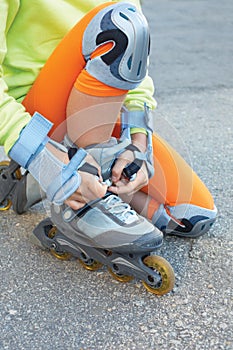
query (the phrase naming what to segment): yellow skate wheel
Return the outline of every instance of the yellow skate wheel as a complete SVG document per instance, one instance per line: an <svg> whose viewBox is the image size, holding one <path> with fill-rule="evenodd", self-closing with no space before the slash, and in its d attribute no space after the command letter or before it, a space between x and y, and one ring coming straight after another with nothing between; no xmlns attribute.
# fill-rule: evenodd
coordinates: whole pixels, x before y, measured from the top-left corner
<svg viewBox="0 0 233 350"><path fill-rule="evenodd" d="M131 281L135 278L132 276L125 275L121 274L117 274L119 273L113 271L112 269L108 267L108 270L109 272L115 280L119 281L123 283L126 283Z"/></svg>
<svg viewBox="0 0 233 350"><path fill-rule="evenodd" d="M50 249L50 253L55 257L60 260L66 261L71 259L72 255L70 253L66 252L58 252L54 249Z"/></svg>
<svg viewBox="0 0 233 350"><path fill-rule="evenodd" d="M90 259L86 261L85 261L81 259L79 259L80 264L87 270L92 271L96 271L102 267L103 265L103 264L99 262L92 259Z"/></svg>
<svg viewBox="0 0 233 350"><path fill-rule="evenodd" d="M0 204L0 211L4 211L9 210L12 204L12 202L8 199L6 200L5 200L1 203Z"/></svg>
<svg viewBox="0 0 233 350"><path fill-rule="evenodd" d="M0 211L4 211L9 210L12 204L12 202L8 199L4 200L1 204L0 202ZM8 161L1 161L0 164L0 174L1 172L2 171L8 167L10 162ZM18 169L15 173L15 177L16 179L20 179L22 177L20 169Z"/></svg>
<svg viewBox="0 0 233 350"><path fill-rule="evenodd" d="M72 256L72 254L67 252L59 252L55 250L57 249L53 248L50 248L50 253L55 257L60 260L69 260ZM54 225L49 231L48 233L48 237L52 239L53 238L54 238L57 232L57 229Z"/></svg>
<svg viewBox="0 0 233 350"><path fill-rule="evenodd" d="M169 292L173 289L175 282L175 277L173 269L167 260L159 256L155 256L151 255L144 258L143 263L159 274L161 278L161 280L159 283L155 284L153 280L153 276L148 276L148 282L143 281L142 283L147 290L152 293L158 295L163 295ZM151 282L150 284L150 280L151 278Z"/></svg>

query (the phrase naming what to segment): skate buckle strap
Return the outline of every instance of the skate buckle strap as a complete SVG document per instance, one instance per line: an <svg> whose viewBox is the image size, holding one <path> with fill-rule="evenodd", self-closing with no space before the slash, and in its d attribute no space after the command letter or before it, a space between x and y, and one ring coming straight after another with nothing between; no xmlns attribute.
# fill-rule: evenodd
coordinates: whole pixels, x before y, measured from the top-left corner
<svg viewBox="0 0 233 350"><path fill-rule="evenodd" d="M54 123L52 123L37 112L35 112L31 120L21 132L21 134L9 153L10 157L26 169L27 169L30 163L35 156L42 150L49 139L47 135Z"/></svg>

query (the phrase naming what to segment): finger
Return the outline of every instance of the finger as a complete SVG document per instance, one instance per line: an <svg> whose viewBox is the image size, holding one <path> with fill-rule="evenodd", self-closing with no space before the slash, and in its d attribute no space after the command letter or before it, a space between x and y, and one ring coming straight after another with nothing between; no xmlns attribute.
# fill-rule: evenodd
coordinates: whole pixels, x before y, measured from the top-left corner
<svg viewBox="0 0 233 350"><path fill-rule="evenodd" d="M72 201L83 203L84 203L86 202L83 196L81 195L83 194L80 194L76 192L70 196L67 200Z"/></svg>
<svg viewBox="0 0 233 350"><path fill-rule="evenodd" d="M94 194L93 192L93 196L94 198L92 199L100 198L104 197L104 196L106 193L108 189L108 185L106 184L97 182L96 188Z"/></svg>
<svg viewBox="0 0 233 350"><path fill-rule="evenodd" d="M98 173L99 181L101 184L103 182L103 178L101 173L101 169L98 169Z"/></svg>
<svg viewBox="0 0 233 350"><path fill-rule="evenodd" d="M123 194L127 194L132 193L133 189L133 187L132 182L128 182L127 184L123 183L120 181L118 181L115 186L113 186L109 187L109 191L114 193L118 195Z"/></svg>
<svg viewBox="0 0 233 350"><path fill-rule="evenodd" d="M140 174L138 173L136 177L133 181L127 181L127 182L122 179L116 183L115 182L115 186L113 186L109 187L109 191L119 195L124 194L126 194L131 195L138 191L148 183L147 179L142 172L142 174Z"/></svg>
<svg viewBox="0 0 233 350"><path fill-rule="evenodd" d="M85 159L86 162L96 167L96 168L98 172L98 176L101 183L103 181L101 173L101 169L99 165L96 161L92 156L88 154Z"/></svg>
<svg viewBox="0 0 233 350"><path fill-rule="evenodd" d="M73 209L74 210L78 210L82 208L85 204L85 203L78 202L74 200L66 200L65 203L67 205Z"/></svg>
<svg viewBox="0 0 233 350"><path fill-rule="evenodd" d="M116 182L120 180L122 173L124 169L128 163L129 162L125 159L121 159L119 158L116 162L113 168L112 169L112 174L111 176L112 182L116 183Z"/></svg>
<svg viewBox="0 0 233 350"><path fill-rule="evenodd" d="M104 196L107 190L108 186L100 181L100 179L98 179L94 176L89 174L80 172L81 177L82 181L80 186L76 192L82 196L83 198L91 200L93 199L100 198Z"/></svg>
<svg viewBox="0 0 233 350"><path fill-rule="evenodd" d="M85 204L91 202L89 201L94 200L97 198L102 198L106 194L108 187L107 185L96 182L98 189L94 190L93 190L92 186L91 188L88 187L87 189L88 193L82 194L82 190L80 188L72 195L64 202L73 209L76 210L81 209Z"/></svg>

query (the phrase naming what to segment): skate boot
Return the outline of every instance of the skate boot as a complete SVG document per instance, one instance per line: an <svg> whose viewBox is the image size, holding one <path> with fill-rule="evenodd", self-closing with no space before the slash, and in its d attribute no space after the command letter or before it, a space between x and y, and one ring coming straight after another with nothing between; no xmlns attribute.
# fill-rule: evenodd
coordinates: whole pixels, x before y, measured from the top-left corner
<svg viewBox="0 0 233 350"><path fill-rule="evenodd" d="M164 234L190 238L196 238L202 235L208 231L212 226L216 220L217 212L217 208L214 206L213 210L206 209L201 207L189 204L182 204L175 206L164 206L162 203L153 216L152 221L156 227L164 233Z"/></svg>
<svg viewBox="0 0 233 350"><path fill-rule="evenodd" d="M78 258L84 267L90 270L96 270L103 265L107 266L112 276L119 281L124 282L130 281L134 277L142 280L145 287L154 294L162 295L171 291L174 285L174 272L169 263L161 257L150 254L161 246L163 241L163 234L149 221L135 212L128 204L123 202L120 198L109 191L104 197L90 202L82 208L76 211L65 205L51 205L51 217L42 221L34 230L34 236L43 247L49 250L59 259L66 259L72 257ZM114 138L107 143L90 147L87 150L95 159L101 167L103 179L111 182L111 168L118 154L128 146L128 144L120 143ZM127 168L128 178L139 165L134 163L133 169ZM69 153L71 157L76 148L69 144Z"/></svg>
<svg viewBox="0 0 233 350"><path fill-rule="evenodd" d="M22 174L19 166L16 162L12 161L2 161L0 164L0 211L7 210L12 206L13 210L18 214L21 214L28 210L31 207L45 198L45 193L41 189L37 181L33 178L31 174L27 171Z"/></svg>
<svg viewBox="0 0 233 350"><path fill-rule="evenodd" d="M143 285L151 292L155 294L160 295L167 293L173 289L174 285L174 273L172 268L168 262L161 257L150 254L160 247L163 241L163 234L151 223L144 218L140 216L118 197L111 193L107 193L104 198L93 201L89 203L83 208L76 211L65 205L59 206L51 205L51 217L42 221L34 230L34 235L43 247L48 249L54 256L60 259L68 259L72 257L78 258L82 265L89 270L96 270L104 265L108 266L108 269L112 276L119 281L124 282L130 281L134 277L143 281Z"/></svg>
<svg viewBox="0 0 233 350"><path fill-rule="evenodd" d="M38 183L29 172L26 172L19 181L16 185L12 196L12 207L14 211L18 214L22 214L25 212L34 205L46 198L46 194L43 192Z"/></svg>

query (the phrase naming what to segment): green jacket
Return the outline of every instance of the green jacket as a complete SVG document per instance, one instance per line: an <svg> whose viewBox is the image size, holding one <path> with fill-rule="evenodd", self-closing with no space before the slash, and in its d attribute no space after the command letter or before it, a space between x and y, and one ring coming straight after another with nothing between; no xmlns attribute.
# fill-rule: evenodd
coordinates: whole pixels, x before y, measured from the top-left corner
<svg viewBox="0 0 233 350"><path fill-rule="evenodd" d="M94 7L107 1L95 0L88 0L84 1L76 0L30 0L1 0L0 3L0 145L4 145L6 155L18 138L22 129L29 121L31 116L25 110L21 103L38 75L39 72L54 49L67 32L72 28L79 19ZM152 80L148 75L141 85L136 89L128 93L124 104L130 109L142 109L145 101L151 109L155 108L156 103L153 97L154 89ZM135 0L130 2L132 2L139 6L139 0Z"/></svg>

